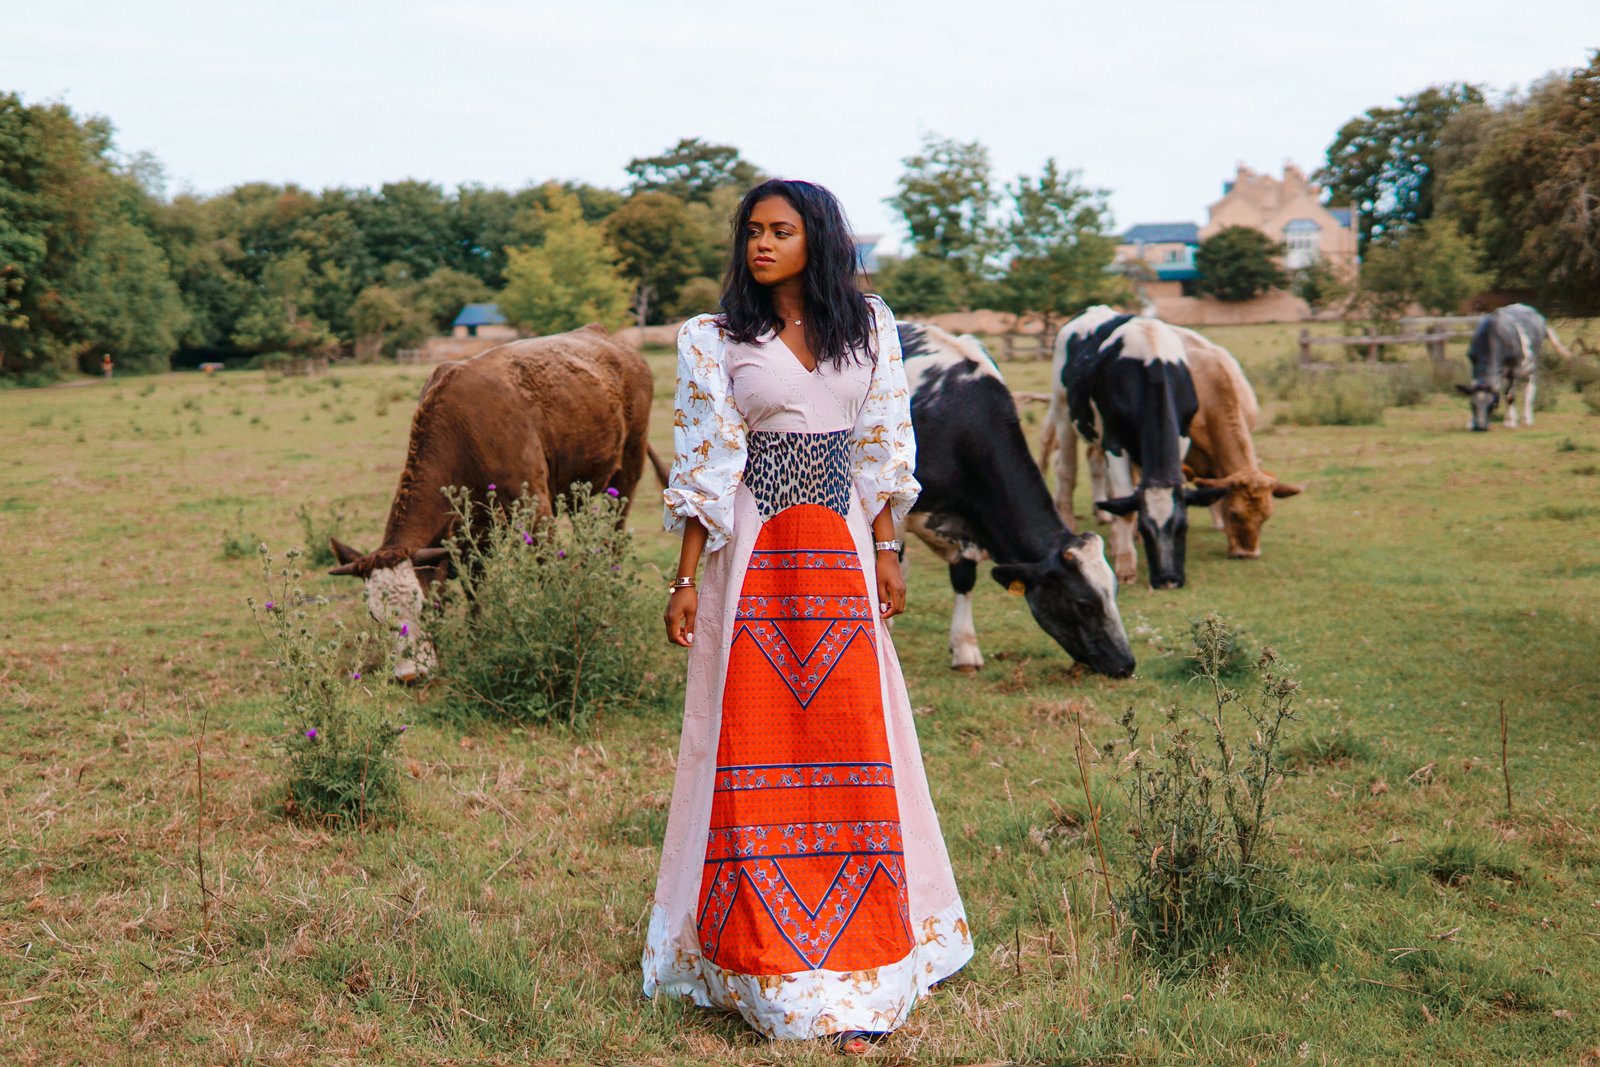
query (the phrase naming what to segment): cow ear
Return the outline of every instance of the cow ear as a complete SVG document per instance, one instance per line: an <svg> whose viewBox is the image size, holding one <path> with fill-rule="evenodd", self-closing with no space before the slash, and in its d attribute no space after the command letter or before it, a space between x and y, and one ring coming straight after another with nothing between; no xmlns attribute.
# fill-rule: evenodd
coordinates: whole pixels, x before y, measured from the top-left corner
<svg viewBox="0 0 1600 1067"><path fill-rule="evenodd" d="M1023 594L1035 584L1037 577L1034 566L1030 564L1000 564L994 566L990 572L995 581L1015 594Z"/></svg>
<svg viewBox="0 0 1600 1067"><path fill-rule="evenodd" d="M1137 509L1138 501L1137 494L1118 498L1095 502L1095 507L1114 515L1125 516L1132 513Z"/></svg>
<svg viewBox="0 0 1600 1067"><path fill-rule="evenodd" d="M1471 396L1475 391L1473 387L1469 385L1465 385L1460 383L1456 383L1455 387L1462 395Z"/></svg>
<svg viewBox="0 0 1600 1067"><path fill-rule="evenodd" d="M1304 487L1296 485L1279 482L1275 482L1272 491L1272 495L1276 498L1282 498L1291 497L1299 494L1304 491Z"/></svg>
<svg viewBox="0 0 1600 1067"><path fill-rule="evenodd" d="M1195 489L1184 488L1183 493L1184 503L1189 506L1207 506L1223 498L1228 492L1228 488L1224 486L1203 486Z"/></svg>

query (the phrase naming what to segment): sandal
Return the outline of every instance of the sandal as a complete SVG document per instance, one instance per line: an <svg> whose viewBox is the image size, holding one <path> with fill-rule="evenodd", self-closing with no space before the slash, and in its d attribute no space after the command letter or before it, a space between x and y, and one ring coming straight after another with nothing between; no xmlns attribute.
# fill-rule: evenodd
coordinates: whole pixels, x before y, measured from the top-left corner
<svg viewBox="0 0 1600 1067"><path fill-rule="evenodd" d="M871 1051L872 1043L878 1035L869 1032L857 1030L848 1030L829 1035L829 1039L838 1052L855 1055L863 1055Z"/></svg>

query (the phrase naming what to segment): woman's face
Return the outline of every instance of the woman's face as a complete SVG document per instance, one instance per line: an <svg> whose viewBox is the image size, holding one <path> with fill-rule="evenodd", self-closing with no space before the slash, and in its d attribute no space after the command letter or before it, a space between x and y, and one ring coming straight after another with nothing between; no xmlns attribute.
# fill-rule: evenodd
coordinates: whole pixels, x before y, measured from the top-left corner
<svg viewBox="0 0 1600 1067"><path fill-rule="evenodd" d="M746 259L749 270L759 284L770 287L797 278L803 273L807 258L806 238L799 212L782 197L772 196L759 201L752 211L746 230Z"/></svg>

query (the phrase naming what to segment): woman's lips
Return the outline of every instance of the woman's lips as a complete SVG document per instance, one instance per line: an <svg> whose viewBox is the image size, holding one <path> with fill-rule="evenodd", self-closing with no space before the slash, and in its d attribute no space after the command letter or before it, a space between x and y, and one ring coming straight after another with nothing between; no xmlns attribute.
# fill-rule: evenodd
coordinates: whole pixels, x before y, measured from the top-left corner
<svg viewBox="0 0 1600 1067"><path fill-rule="evenodd" d="M760 265L770 265L776 261L773 257L758 256L754 259L753 263Z"/></svg>

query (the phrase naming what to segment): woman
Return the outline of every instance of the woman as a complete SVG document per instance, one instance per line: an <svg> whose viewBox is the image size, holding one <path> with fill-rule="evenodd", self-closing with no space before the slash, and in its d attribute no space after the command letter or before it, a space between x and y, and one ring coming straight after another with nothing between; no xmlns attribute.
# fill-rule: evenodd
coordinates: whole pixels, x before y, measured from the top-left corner
<svg viewBox="0 0 1600 1067"><path fill-rule="evenodd" d="M905 589L894 532L919 492L907 388L894 321L884 302L855 288L855 250L842 209L829 191L807 182L772 180L749 191L737 211L720 315L691 319L680 332L675 428L676 459L665 495L667 528L684 536L665 620L669 641L690 649L682 746L643 965L645 994L660 992L738 1011L754 1029L775 1040L832 1036L848 1051L866 1051L865 1037L897 1029L929 988L971 957L970 937L923 772L907 693L885 622L904 609ZM694 582L702 554L707 565L701 589Z"/></svg>

